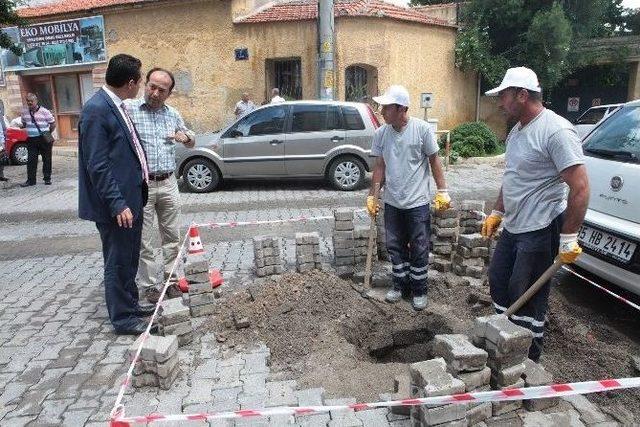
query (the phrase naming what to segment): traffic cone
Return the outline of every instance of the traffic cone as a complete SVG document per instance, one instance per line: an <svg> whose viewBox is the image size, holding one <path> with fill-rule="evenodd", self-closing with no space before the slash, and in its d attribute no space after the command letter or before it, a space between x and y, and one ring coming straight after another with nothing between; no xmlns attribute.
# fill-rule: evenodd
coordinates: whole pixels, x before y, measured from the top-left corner
<svg viewBox="0 0 640 427"><path fill-rule="evenodd" d="M204 251L197 227L191 226L189 230L189 245L188 254L191 255L203 253Z"/></svg>
<svg viewBox="0 0 640 427"><path fill-rule="evenodd" d="M219 269L213 269L209 271L210 282L213 288L215 288L223 284L223 278L221 273Z"/></svg>

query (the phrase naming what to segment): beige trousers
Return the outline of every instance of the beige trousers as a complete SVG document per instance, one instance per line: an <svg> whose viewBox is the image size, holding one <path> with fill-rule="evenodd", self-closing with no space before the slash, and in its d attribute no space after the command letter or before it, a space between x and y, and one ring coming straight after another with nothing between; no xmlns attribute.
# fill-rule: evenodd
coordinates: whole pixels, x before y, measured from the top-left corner
<svg viewBox="0 0 640 427"><path fill-rule="evenodd" d="M148 201L144 209L144 215L139 267L137 275L137 283L140 288L147 288L157 285L157 272L154 251L152 244L155 236L159 234L162 251L165 276L169 273L178 254L180 242L180 199L177 181L175 175L172 175L164 181L150 181Z"/></svg>

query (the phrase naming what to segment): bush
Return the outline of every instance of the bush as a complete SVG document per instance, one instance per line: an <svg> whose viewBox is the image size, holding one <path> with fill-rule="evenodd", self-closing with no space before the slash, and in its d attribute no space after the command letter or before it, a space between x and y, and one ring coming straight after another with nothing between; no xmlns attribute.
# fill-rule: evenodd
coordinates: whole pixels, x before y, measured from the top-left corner
<svg viewBox="0 0 640 427"><path fill-rule="evenodd" d="M451 131L450 142L451 140L451 151L464 158L471 157L477 157L495 153L498 148L498 140L496 136L486 124L482 122L468 122L458 126Z"/></svg>

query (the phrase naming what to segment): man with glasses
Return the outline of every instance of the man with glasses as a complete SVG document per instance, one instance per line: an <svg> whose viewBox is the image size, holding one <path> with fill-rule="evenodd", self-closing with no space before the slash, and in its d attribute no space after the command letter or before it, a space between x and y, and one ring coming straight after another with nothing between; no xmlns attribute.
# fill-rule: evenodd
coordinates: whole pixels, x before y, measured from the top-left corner
<svg viewBox="0 0 640 427"><path fill-rule="evenodd" d="M403 86L393 85L381 96L372 98L383 108L381 112L386 124L376 130L370 154L378 157L373 171L372 186L366 201L367 210L373 218L377 215L379 207L374 192L376 186L384 185L383 200L385 204L384 218L386 233L386 244L391 261L393 286L386 294L386 301L394 303L412 293L412 305L415 310L423 310L427 304L427 276L431 229L430 220L430 196L431 192L430 173L434 176L437 188L434 205L437 210L449 209L450 202L441 162L438 154L439 148L433 131L426 121L408 116L409 93Z"/></svg>
<svg viewBox="0 0 640 427"><path fill-rule="evenodd" d="M493 211L484 222L482 232L484 237L491 238L501 223L504 227L489 268L490 290L496 312L503 313L532 285L553 262L557 254L563 263L573 263L582 252L577 239L577 233L586 213L589 195L589 186L580 139L572 123L543 107L541 89L536 74L528 68L518 67L507 70L502 83L496 88L486 92L488 96L498 96L500 108L510 120L518 121L507 136L506 162L501 189ZM534 336L528 357L537 362L541 355L545 319L550 288L549 281L516 313L510 317L511 321L531 330ZM569 191L567 200L566 189L568 184Z"/></svg>
<svg viewBox="0 0 640 427"><path fill-rule="evenodd" d="M154 250L152 243L155 234L154 223L157 215L164 267L164 280L168 279L179 251L180 239L180 199L177 180L174 173L175 165L175 144L181 144L190 148L195 145L195 134L187 129L179 112L165 103L174 88L175 80L171 72L161 68L153 68L147 74L143 98L127 101L126 105L147 154L149 170L149 199L144 211L144 218L140 256L140 263L137 276L138 286L143 288L145 296L150 303L157 303L161 292L157 285ZM181 293L175 283L167 289L167 297L180 297Z"/></svg>

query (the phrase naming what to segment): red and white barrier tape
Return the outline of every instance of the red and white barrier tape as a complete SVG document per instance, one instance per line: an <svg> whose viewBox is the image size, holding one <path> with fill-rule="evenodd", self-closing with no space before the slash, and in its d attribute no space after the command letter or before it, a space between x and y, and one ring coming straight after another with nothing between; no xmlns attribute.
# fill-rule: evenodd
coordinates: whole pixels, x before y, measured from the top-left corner
<svg viewBox="0 0 640 427"><path fill-rule="evenodd" d="M578 273L571 268L565 266L561 267L566 271L569 272L587 282L597 288L612 296L622 302L639 311L640 311L640 306L617 294L604 287L582 275Z"/></svg>
<svg viewBox="0 0 640 427"><path fill-rule="evenodd" d="M311 221L333 219L334 215L324 216L308 217L302 216L294 218L278 220L263 220L243 221L221 222L194 223L194 225L198 227L219 228L227 227L232 228L249 225L262 225L273 224L290 223ZM354 209L354 212L361 212L367 209Z"/></svg>
<svg viewBox="0 0 640 427"><path fill-rule="evenodd" d="M149 337L151 328L156 317L161 303L164 299L167 290L171 282L171 278L173 275L184 250L186 242L189 236L190 227L189 227L179 248L179 250L168 277L164 285L153 313L150 318L142 339L137 349L135 354L131 360L131 363L124 379L122 383L111 414L112 420L124 415L124 407L122 404L122 400L128 386L130 385L135 365L139 359L144 342Z"/></svg>
<svg viewBox="0 0 640 427"><path fill-rule="evenodd" d="M640 387L640 377L627 378L559 384L526 388L519 388L480 392L473 392L453 395L408 399L393 401L327 406L283 407L260 409L248 409L229 412L182 414L167 415L156 413L143 416L122 417L113 419L112 426L124 426L133 424L168 421L199 421L220 419L256 418L277 415L301 416L335 411L350 410L358 411L379 408L401 406L432 405L456 404L536 399L600 392L621 389Z"/></svg>

